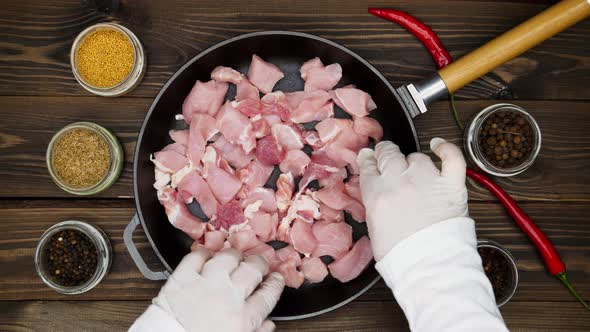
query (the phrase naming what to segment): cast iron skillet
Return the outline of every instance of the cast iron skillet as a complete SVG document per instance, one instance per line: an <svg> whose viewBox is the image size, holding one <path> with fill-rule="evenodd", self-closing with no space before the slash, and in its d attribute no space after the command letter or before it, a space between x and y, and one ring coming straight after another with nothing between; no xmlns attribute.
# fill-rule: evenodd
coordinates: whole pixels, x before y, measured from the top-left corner
<svg viewBox="0 0 590 332"><path fill-rule="evenodd" d="M181 113L181 106L196 80L209 81L211 70L220 65L229 66L246 73L253 53L276 65L285 73L285 77L274 88L278 90L287 91L303 90L303 82L299 75L299 68L304 61L318 55L325 64L338 63L343 67L343 77L338 86L352 83L371 95L378 107L371 115L379 121L384 130L384 139L396 142L405 154L418 150L417 135L410 117L399 105L394 89L377 70L355 53L336 43L316 36L302 33L279 31L269 31L246 34L227 40L204 51L185 64L166 84L156 98L145 118L138 139L134 161L134 185L137 216L155 253L167 270L163 272L150 272L138 256L136 248L129 248L132 256L146 277L153 279L165 279L190 249L191 239L168 222L163 207L159 204L153 184L154 180L154 167L148 156L171 142L167 131L178 126L175 115ZM330 277L318 284L306 284L296 290L287 287L271 316L275 319L297 319L315 316L342 306L359 296L380 279L372 263L358 278L344 284ZM347 216L347 222L353 225L355 240L366 233L366 226L357 223ZM137 217L126 230L126 244L131 244L130 235L137 223Z"/></svg>

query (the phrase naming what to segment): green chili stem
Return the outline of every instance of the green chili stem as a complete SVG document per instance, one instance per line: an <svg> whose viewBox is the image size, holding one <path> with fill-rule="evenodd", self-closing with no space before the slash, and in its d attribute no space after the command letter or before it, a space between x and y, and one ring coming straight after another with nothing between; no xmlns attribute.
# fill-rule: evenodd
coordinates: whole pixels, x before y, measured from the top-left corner
<svg viewBox="0 0 590 332"><path fill-rule="evenodd" d="M565 272L562 272L555 275L565 286L570 292L586 309L590 310L590 308L589 304L584 301L584 300L577 292L570 283Z"/></svg>
<svg viewBox="0 0 590 332"><path fill-rule="evenodd" d="M457 109L456 108L454 97L454 94L450 94L450 101L451 105L455 120L460 129L463 130L464 127L460 120Z"/></svg>

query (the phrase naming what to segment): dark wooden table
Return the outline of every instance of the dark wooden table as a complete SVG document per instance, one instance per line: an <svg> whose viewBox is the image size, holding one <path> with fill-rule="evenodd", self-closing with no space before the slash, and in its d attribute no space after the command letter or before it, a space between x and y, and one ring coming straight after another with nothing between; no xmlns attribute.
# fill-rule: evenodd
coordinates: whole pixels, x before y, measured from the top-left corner
<svg viewBox="0 0 590 332"><path fill-rule="evenodd" d="M0 330L125 330L144 309L163 284L145 280L133 264L122 242L122 231L134 213L132 182L132 156L140 124L158 90L180 66L204 49L227 38L252 31L279 29L301 31L323 36L351 48L377 67L394 85L419 80L435 70L428 54L412 36L395 25L366 14L368 6L391 6L411 12L435 29L454 57L458 57L548 6L546 1L411 1L355 0L242 1L238 0L162 1L121 0L119 9L110 15L98 11L83 0L24 0L3 2L0 20ZM533 113L543 130L543 148L534 166L522 175L497 181L516 198L552 240L568 266L571 280L586 297L590 297L590 124L590 20L569 29L493 72L510 89L499 94L493 85L471 85L461 91L458 106L463 121L501 96ZM584 330L590 328L590 317L556 280L546 273L539 255L491 195L482 187L469 182L470 212L476 221L479 237L492 239L506 245L517 258L521 279L516 296L501 310L511 330ZM115 250L111 272L97 288L80 296L62 296L45 287L35 273L32 256L39 236L51 225L64 219L79 219L94 223L106 231ZM126 162L121 178L111 189L93 198L76 198L56 188L45 167L45 149L53 133L70 122L89 120L113 130L125 148ZM129 96L113 99L95 97L79 87L71 73L68 54L74 37L85 27L101 21L118 21L133 30L144 43L149 65L144 82ZM379 283L364 295L342 309L308 320L277 323L280 330L340 331L345 330L407 330L406 319L384 283ZM455 125L447 102L434 103L429 112L415 120L423 150L428 151L429 138L439 135L461 145L461 132ZM135 236L142 253L157 264L142 233Z"/></svg>

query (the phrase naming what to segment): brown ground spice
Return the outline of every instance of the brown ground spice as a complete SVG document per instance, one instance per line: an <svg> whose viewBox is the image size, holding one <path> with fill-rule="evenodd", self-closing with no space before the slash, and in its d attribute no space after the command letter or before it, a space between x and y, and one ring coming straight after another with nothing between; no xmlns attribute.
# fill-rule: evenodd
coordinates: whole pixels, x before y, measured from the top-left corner
<svg viewBox="0 0 590 332"><path fill-rule="evenodd" d="M98 183L105 177L110 165L110 151L106 140L96 132L86 129L77 128L66 132L62 136L56 143L52 155L52 165L58 177L67 184L73 187L80 188L89 187Z"/></svg>
<svg viewBox="0 0 590 332"><path fill-rule="evenodd" d="M80 74L90 85L101 88L105 88L114 86L121 82L128 76L132 69L134 61L134 52L133 47L129 39L122 32L111 30L97 30L85 38L81 43L76 55L77 68Z"/></svg>

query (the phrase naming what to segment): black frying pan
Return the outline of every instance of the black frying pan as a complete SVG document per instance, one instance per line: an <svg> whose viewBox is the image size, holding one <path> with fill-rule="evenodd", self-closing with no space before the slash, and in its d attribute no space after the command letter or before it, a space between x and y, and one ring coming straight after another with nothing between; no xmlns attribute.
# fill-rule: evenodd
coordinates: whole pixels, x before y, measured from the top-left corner
<svg viewBox="0 0 590 332"><path fill-rule="evenodd" d="M173 270L185 254L190 251L191 239L168 222L163 207L159 204L153 184L154 180L154 167L148 156L171 142L167 131L178 126L175 115L180 113L184 98L188 95L196 80L208 81L212 70L219 65L229 66L246 73L251 60L251 55L256 54L276 65L286 74L274 89L285 91L303 90L304 81L300 78L299 69L303 62L318 55L324 63L339 63L343 69L343 77L338 86L352 83L371 95L379 109L371 114L383 125L385 139L395 141L405 153L417 151L418 147L416 132L410 117L402 109L396 98L396 92L384 77L366 61L351 51L331 41L311 35L292 32L273 31L248 34L225 41L206 50L187 63L168 81L154 101L143 123L137 144L134 163L134 187L138 218L157 256L169 272ZM272 314L274 319L295 319L309 317L332 310L353 300L373 285L380 278L372 265L357 278L344 284L330 277L318 284L305 284L297 290L287 288ZM355 240L366 234L366 226L357 223L347 216L347 220L353 227ZM151 273L144 269L146 276L151 279L167 278L168 272ZM136 250L129 248L132 255L137 259ZM130 235L134 225L130 225L128 235ZM344 116L344 112L337 112L337 116ZM231 90L227 97L234 98ZM146 268L140 261L139 268Z"/></svg>
<svg viewBox="0 0 590 332"><path fill-rule="evenodd" d="M170 142L168 131L180 123L173 117L181 112L181 106L196 80L208 81L212 70L219 65L229 66L246 73L253 53L279 66L286 76L274 88L283 91L303 90L303 82L299 75L299 68L304 61L316 56L320 57L324 63L339 63L343 69L343 77L339 85L354 84L371 95L379 108L370 115L378 120L384 130L384 139L395 141L405 154L418 151L419 147L412 117L424 112L428 103L447 92L453 92L502 63L516 56L538 43L582 19L590 14L590 4L583 0L565 0L446 67L433 77L418 84L403 86L395 90L379 72L355 53L331 41L312 35L292 32L276 31L252 33L236 37L211 47L195 57L180 69L165 85L154 101L143 123L137 144L134 161L134 186L137 214L125 230L124 239L130 254L146 278L155 280L166 279L185 254L189 252L192 241L187 235L170 225L152 186L154 179L154 167L149 158L150 154L161 149ZM305 285L298 289L286 289L271 316L275 319L296 319L314 316L337 308L353 300L373 285L380 278L372 265L357 278L344 284L328 276L322 283ZM154 251L167 270L154 273L145 265L132 241L132 232L140 222ZM366 228L347 216L346 221L353 226L355 240L366 233ZM233 90L228 97L233 98ZM345 116L341 111L337 116Z"/></svg>

